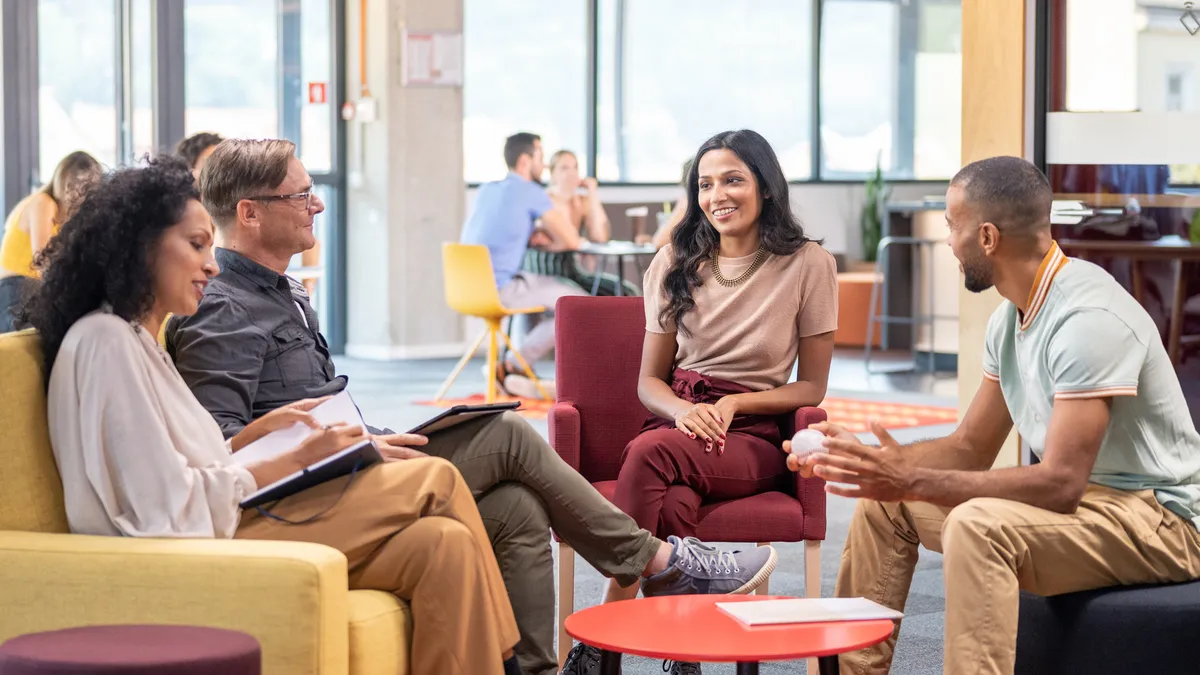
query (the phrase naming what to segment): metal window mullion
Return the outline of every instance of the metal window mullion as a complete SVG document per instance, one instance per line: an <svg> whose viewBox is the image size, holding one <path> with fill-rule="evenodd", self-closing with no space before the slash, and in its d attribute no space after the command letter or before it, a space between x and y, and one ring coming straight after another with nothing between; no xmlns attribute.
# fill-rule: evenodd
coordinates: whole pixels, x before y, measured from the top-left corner
<svg viewBox="0 0 1200 675"><path fill-rule="evenodd" d="M182 0L153 0L152 11L152 61L154 140L155 153L169 153L177 142L183 138L185 131L185 29L184 16L186 3Z"/></svg>
<svg viewBox="0 0 1200 675"><path fill-rule="evenodd" d="M39 77L37 3L26 0L3 0L0 9L2 27L3 91L3 118L4 189L5 213L11 212L18 202L30 193L39 183L39 134L38 81Z"/></svg>
<svg viewBox="0 0 1200 675"><path fill-rule="evenodd" d="M277 94L278 98L278 131L280 137L293 141L297 147L297 155L302 155L301 140L302 142L301 111L304 102L302 96L302 61L301 34L302 6L300 0L277 0L278 31L277 36L278 61L280 65Z"/></svg>
<svg viewBox="0 0 1200 675"><path fill-rule="evenodd" d="M811 75L810 129L811 164L809 181L818 181L822 176L821 103L821 26L824 0L812 0L811 33Z"/></svg>
<svg viewBox="0 0 1200 675"><path fill-rule="evenodd" d="M337 190L333 216L330 220L332 232L327 233L326 297L330 303L326 333L331 353L343 354L346 340L348 315L347 310L347 210L345 206L347 198L346 162L347 134L346 122L341 118L341 103L347 100L346 61L346 0L331 0L333 4L331 15L333 42L330 102L331 122L334 126L332 156L335 171L330 175Z"/></svg>
<svg viewBox="0 0 1200 675"><path fill-rule="evenodd" d="M599 0L587 0L585 32L587 51L586 57L587 71L586 106L585 115L587 166L587 175L597 177L598 131L599 63Z"/></svg>

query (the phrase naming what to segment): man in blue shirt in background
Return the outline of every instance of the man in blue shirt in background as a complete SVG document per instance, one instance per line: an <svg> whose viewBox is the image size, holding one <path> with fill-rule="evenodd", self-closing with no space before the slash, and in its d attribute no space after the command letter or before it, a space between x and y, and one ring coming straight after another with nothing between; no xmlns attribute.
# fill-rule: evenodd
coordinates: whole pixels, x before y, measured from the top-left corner
<svg viewBox="0 0 1200 675"><path fill-rule="evenodd" d="M475 210L466 223L461 238L461 243L484 245L489 249L501 300L508 307L544 306L550 309L545 316L522 340L519 353L531 367L554 348L554 324L551 311L559 297L584 294L578 288L555 277L536 274L520 270L529 245L556 251L578 250L581 240L580 233L572 228L566 215L555 208L539 180L544 170L543 153L540 136L522 131L506 139L504 155L509 172L504 179L480 185L475 202ZM515 355L510 353L494 374L502 388L515 396L539 397L532 382L522 375Z"/></svg>

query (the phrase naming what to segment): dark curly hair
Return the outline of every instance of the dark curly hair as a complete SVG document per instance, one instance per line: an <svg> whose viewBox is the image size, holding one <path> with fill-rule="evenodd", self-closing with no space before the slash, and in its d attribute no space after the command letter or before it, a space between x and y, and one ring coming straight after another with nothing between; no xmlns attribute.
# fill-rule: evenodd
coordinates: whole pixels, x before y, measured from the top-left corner
<svg viewBox="0 0 1200 675"><path fill-rule="evenodd" d="M19 325L35 327L42 338L47 381L65 334L76 321L107 303L115 314L130 323L144 318L153 305L153 261L156 247L165 231L180 221L189 201L200 199L190 170L179 158L161 157L140 168L126 168L107 175L89 189L75 213L39 254L34 266L41 270L41 280L19 313Z"/></svg>
<svg viewBox="0 0 1200 675"><path fill-rule="evenodd" d="M218 133L201 132L183 139L176 145L174 153L188 164L189 169L194 169L197 162L204 150L221 143L224 139Z"/></svg>
<svg viewBox="0 0 1200 675"><path fill-rule="evenodd" d="M807 237L799 221L791 210L788 183L775 153L765 138L753 130L738 130L718 133L702 144L687 169L687 206L683 219L673 231L671 238L673 261L663 283L667 300L658 317L664 324L672 322L683 335L689 334L683 323L683 316L695 307L692 291L701 285L700 265L709 259L720 243L720 235L707 219L698 202L700 159L709 152L720 149L729 149L745 163L754 175L762 205L758 221L762 247L772 254L786 256L794 253L809 241L822 242Z"/></svg>

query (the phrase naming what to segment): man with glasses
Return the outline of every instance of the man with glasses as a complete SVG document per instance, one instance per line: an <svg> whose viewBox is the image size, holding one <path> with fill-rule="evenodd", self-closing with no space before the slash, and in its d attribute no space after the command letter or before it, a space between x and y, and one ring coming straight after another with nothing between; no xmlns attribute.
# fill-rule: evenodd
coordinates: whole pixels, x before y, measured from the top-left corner
<svg viewBox="0 0 1200 675"><path fill-rule="evenodd" d="M217 226L223 246L215 252L220 272L207 287L195 316L173 318L167 326L167 349L195 396L214 417L227 438L269 411L302 400L336 394L346 388L347 378L337 375L304 286L285 274L292 257L314 246L313 220L325 207L312 190L312 181L288 140L232 140L222 142L207 161L199 180L202 199ZM514 651L526 675L547 675L558 670L554 650L554 584L549 532L551 527L600 572L627 586L643 578L643 594L750 592L768 576L777 558L771 547L754 547L744 552L725 553L692 539L660 541L615 507L564 461L522 417L509 413L460 425L425 438L368 427L383 455L397 460L430 455L444 458L455 464L475 498L508 591L522 639ZM350 575L359 573L352 560Z"/></svg>

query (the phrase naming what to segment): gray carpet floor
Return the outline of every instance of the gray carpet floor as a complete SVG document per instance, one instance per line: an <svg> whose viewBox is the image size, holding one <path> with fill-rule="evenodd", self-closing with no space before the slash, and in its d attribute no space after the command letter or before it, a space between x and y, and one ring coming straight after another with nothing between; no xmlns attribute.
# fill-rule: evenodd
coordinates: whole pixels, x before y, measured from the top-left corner
<svg viewBox="0 0 1200 675"><path fill-rule="evenodd" d="M413 402L430 398L453 365L453 361L433 361L378 363L338 359L339 372L350 376L350 390L368 423L400 430L410 428L437 412L432 408L417 405ZM909 596L892 671L895 675L937 675L942 669L944 598L940 555L923 550ZM956 386L952 375L907 374L891 375L866 375L856 352L838 352L831 372L830 395L937 405L953 405ZM823 597L832 595L848 524L854 508L854 500L830 496L828 503L828 538L822 545L821 583ZM803 548L802 544L776 544L781 558L769 584L772 595L804 596ZM577 609L600 603L607 581L579 557L576 561L575 604ZM468 366L448 395L454 397L482 391L481 368L478 361ZM623 662L624 675L662 675L662 661L626 656ZM895 431L894 436L902 442L945 435L953 428L945 425ZM760 672L765 674L806 673L805 661L763 663ZM734 674L734 664L703 664L705 675ZM538 373L553 373L553 364L538 364ZM545 421L533 421L534 426L546 434Z"/></svg>

